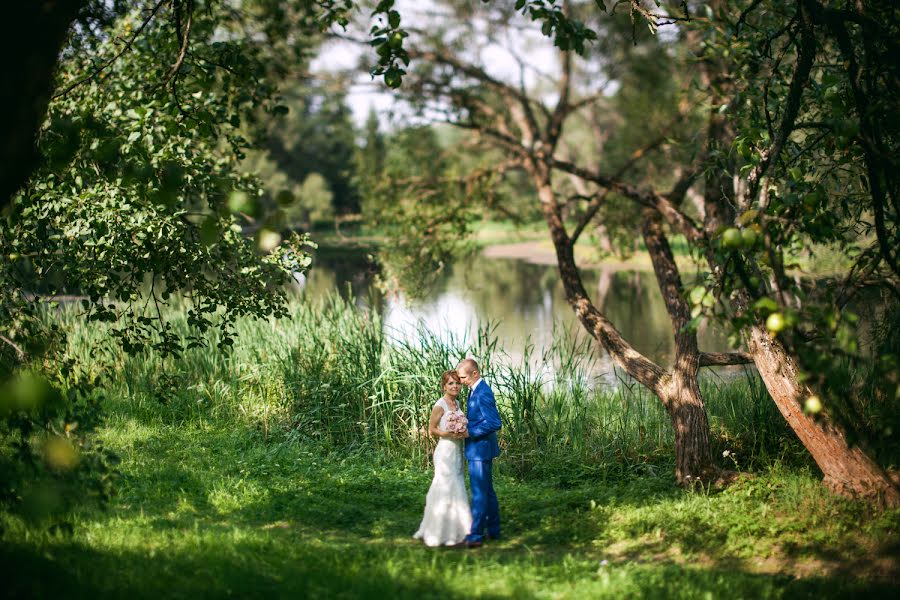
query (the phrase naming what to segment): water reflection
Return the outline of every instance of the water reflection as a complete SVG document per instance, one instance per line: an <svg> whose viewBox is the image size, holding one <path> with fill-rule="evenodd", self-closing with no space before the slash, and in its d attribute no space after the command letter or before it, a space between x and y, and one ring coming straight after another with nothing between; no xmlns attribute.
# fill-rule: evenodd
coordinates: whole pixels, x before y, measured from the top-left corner
<svg viewBox="0 0 900 600"><path fill-rule="evenodd" d="M534 345L534 356L538 357L565 328L586 337L565 299L563 289L555 266L539 265L520 260L478 257L451 266L425 300L408 305L401 299L382 296L373 286L376 269L364 250L323 250L318 253L315 263L302 285L304 296L318 297L338 289L346 298L349 293L358 306L374 307L383 314L388 336L411 339L420 323L451 338L473 340L477 323L493 322L502 348L512 362L522 359L527 341ZM674 354L672 328L652 272L616 270L585 270L584 285L594 293L594 300L638 350L662 364L670 364ZM724 351L728 349L724 335L711 326L700 330L700 346L705 351ZM597 373L612 378L612 363L604 353L596 366Z"/></svg>

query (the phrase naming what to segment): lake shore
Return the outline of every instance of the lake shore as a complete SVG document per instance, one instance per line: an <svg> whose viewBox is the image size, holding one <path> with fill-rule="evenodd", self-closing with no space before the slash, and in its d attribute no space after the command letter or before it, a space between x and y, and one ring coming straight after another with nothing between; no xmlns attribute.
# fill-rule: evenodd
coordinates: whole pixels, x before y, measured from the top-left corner
<svg viewBox="0 0 900 600"><path fill-rule="evenodd" d="M517 226L507 223L488 221L476 225L472 239L480 255L486 258L517 260L536 265L555 266L557 261L553 245L543 224L532 224ZM625 257L601 252L589 239L583 238L575 246L575 258L580 269L616 272L628 270L652 272L653 268L648 251L638 248ZM802 278L818 279L845 276L852 264L851 259L835 248L815 247L810 254L796 257L791 261L795 266L790 272ZM340 232L322 230L310 235L323 250L332 251L369 249L373 252L387 242L387 238L376 233ZM681 236L674 235L670 240L677 265L682 272L705 270L705 262L695 260L686 250L686 243Z"/></svg>
<svg viewBox="0 0 900 600"><path fill-rule="evenodd" d="M531 241L491 244L484 246L481 250L481 255L487 258L520 260L533 264L552 266L557 265L557 258L551 243L547 241ZM577 246L575 250L576 261L581 269L594 269L606 271L652 271L653 267L649 254L645 251L638 251L626 258L611 256L600 256L593 248ZM697 264L688 256L676 256L676 262L680 269L691 267Z"/></svg>

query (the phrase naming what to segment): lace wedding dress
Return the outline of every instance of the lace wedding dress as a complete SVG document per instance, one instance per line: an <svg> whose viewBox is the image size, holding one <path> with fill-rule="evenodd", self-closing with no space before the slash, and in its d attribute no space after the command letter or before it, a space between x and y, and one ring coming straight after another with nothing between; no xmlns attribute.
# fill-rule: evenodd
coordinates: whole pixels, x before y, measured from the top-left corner
<svg viewBox="0 0 900 600"><path fill-rule="evenodd" d="M463 440L439 438L433 456L435 472L433 480L427 495L424 516L414 538L421 539L429 546L454 545L462 542L470 530L472 520L469 501L464 478L464 463ZM439 424L439 428L446 431L447 420L451 412L444 398L440 398L434 406L440 406L444 411Z"/></svg>

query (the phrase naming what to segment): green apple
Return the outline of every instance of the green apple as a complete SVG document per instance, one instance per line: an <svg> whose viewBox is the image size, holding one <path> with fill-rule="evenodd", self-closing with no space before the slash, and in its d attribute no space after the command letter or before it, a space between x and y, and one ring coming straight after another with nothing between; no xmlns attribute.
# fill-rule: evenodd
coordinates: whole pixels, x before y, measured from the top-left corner
<svg viewBox="0 0 900 600"><path fill-rule="evenodd" d="M770 314L766 321L766 326L768 330L774 333L777 333L781 331L785 328L786 324L784 316L779 312L775 312Z"/></svg>
<svg viewBox="0 0 900 600"><path fill-rule="evenodd" d="M722 247L729 249L737 249L741 247L742 243L742 239L740 231L736 228L727 228L722 235Z"/></svg>
<svg viewBox="0 0 900 600"><path fill-rule="evenodd" d="M756 243L758 238L756 232L751 229L744 229L741 233L741 239L742 243L745 248L752 248Z"/></svg>
<svg viewBox="0 0 900 600"><path fill-rule="evenodd" d="M806 412L815 414L822 410L822 405L821 401L819 397L815 395L811 395L806 399L804 404L804 408Z"/></svg>

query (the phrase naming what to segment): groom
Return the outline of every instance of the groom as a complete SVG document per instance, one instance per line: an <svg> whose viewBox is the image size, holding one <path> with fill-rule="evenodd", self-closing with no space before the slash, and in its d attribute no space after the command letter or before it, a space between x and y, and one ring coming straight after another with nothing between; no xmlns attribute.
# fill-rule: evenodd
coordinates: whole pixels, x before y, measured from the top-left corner
<svg viewBox="0 0 900 600"><path fill-rule="evenodd" d="M468 464L472 497L472 527L463 544L467 547L472 548L481 546L485 537L496 539L500 539L500 520L498 500L492 484L492 460L500 455L497 433L502 427L492 390L481 377L477 363L471 359L463 359L456 368L462 382L470 391L467 403L468 430L465 435L465 454Z"/></svg>

